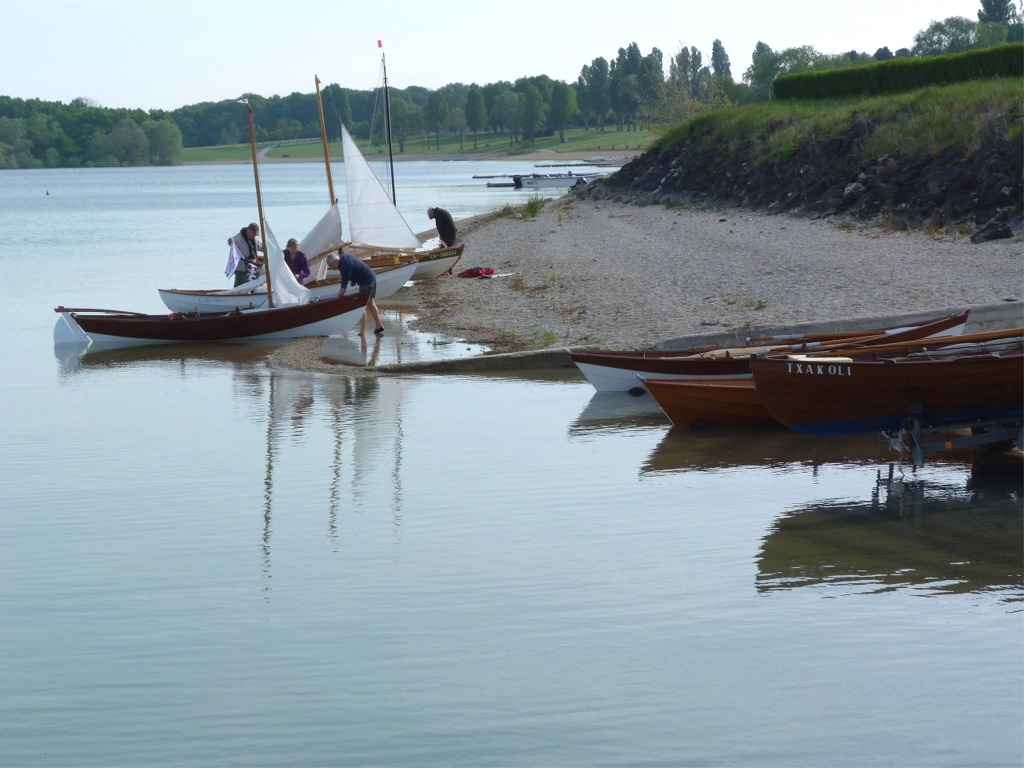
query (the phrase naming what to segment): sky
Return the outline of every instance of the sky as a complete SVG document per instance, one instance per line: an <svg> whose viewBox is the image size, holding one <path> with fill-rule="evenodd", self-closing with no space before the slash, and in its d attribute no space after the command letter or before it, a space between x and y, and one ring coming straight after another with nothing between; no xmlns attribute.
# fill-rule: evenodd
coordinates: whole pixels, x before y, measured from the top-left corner
<svg viewBox="0 0 1024 768"><path fill-rule="evenodd" d="M776 50L807 45L826 55L854 50L871 54L884 45L893 51L913 45L913 36L934 21L960 15L976 21L980 0L859 0L855 3L835 3L822 0L723 0L639 0L629 3L569 2L488 2L452 0L353 3L340 0L247 0L177 0L168 4L142 0L52 0L37 2L14 0L0 10L0 95L66 103L81 97L108 108L172 109L202 102L236 99L246 93L268 96L313 92L317 75L323 86L334 83L348 89L371 90L381 86L381 52L386 56L388 84L396 88L420 86L433 90L453 82L481 85L539 75L574 83L582 67L600 56L611 62L619 50L635 42L644 56L658 47L666 63L683 47L697 47L708 65L714 39L722 40L735 79L740 81L759 40Z"/></svg>

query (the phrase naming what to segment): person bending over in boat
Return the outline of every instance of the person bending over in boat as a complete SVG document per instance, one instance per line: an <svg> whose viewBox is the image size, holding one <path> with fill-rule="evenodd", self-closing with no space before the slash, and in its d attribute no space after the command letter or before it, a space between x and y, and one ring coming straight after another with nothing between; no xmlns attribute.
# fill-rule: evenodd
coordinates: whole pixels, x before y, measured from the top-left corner
<svg viewBox="0 0 1024 768"><path fill-rule="evenodd" d="M436 226L441 242L446 246L450 247L454 245L457 235L457 230L453 219L449 212L442 208L430 207L427 211L428 218L435 221Z"/></svg>
<svg viewBox="0 0 1024 768"><path fill-rule="evenodd" d="M257 239L259 234L259 226L255 223L250 223L233 236L228 238L228 245L234 244L242 258L235 264L234 277L234 286L238 286L258 277L262 263L262 259L260 255L260 244Z"/></svg>
<svg viewBox="0 0 1024 768"><path fill-rule="evenodd" d="M284 260L300 285L310 276L311 272L307 258L303 252L298 249L298 242L294 237L288 240L286 248L284 251Z"/></svg>
<svg viewBox="0 0 1024 768"><path fill-rule="evenodd" d="M328 267L340 270L340 284L338 296L344 295L346 289L349 284L358 285L360 293L369 293L369 299L364 313L360 319L360 336L365 334L366 313L370 314L375 322L375 334L382 334L384 330L382 326L379 310L374 300L376 289L376 276L372 269L364 262L351 254L339 249L338 255L331 255L328 259Z"/></svg>

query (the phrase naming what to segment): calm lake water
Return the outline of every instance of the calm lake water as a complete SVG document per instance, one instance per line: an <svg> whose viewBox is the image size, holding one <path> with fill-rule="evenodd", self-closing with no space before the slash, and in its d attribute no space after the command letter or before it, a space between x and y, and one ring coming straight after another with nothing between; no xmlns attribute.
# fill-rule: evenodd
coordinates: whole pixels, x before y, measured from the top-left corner
<svg viewBox="0 0 1024 768"><path fill-rule="evenodd" d="M885 485L895 455L874 437L826 440L781 431L705 434L673 430L647 400L596 394L575 372L508 378L404 376L356 380L273 369L267 345L192 346L61 354L51 342L57 304L163 312L155 288L221 286L226 236L256 217L251 168L220 167L0 172L0 282L9 294L2 307L0 458L0 766L1020 766L1024 760L1024 535L1020 468L941 456ZM428 229L425 207L442 204L460 218L524 200L520 191L487 188L472 175L531 171L508 163L401 163L399 200L415 230ZM265 214L279 238L304 235L327 207L322 164L261 166ZM379 360L464 354L475 350L403 331L369 342ZM339 356L360 350L355 337L328 342ZM384 320L400 329L404 311L391 307Z"/></svg>

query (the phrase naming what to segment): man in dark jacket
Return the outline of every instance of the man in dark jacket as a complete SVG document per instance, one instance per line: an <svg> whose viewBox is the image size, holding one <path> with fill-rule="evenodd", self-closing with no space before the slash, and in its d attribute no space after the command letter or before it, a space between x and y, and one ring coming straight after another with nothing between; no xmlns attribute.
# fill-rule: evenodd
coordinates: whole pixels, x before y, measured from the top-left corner
<svg viewBox="0 0 1024 768"><path fill-rule="evenodd" d="M360 293L368 293L369 297L365 311L370 313L375 322L374 334L381 335L384 330L382 326L379 310L374 300L376 289L376 275L366 263L349 253L339 250L337 255L332 254L328 259L328 266L340 270L340 281L339 296L343 296L349 284L358 285ZM360 336L364 335L365 327L366 313L360 318Z"/></svg>
<svg viewBox="0 0 1024 768"><path fill-rule="evenodd" d="M446 246L450 247L454 245L457 234L457 230L453 219L449 212L442 208L430 207L427 211L428 218L435 221L436 226L441 242Z"/></svg>

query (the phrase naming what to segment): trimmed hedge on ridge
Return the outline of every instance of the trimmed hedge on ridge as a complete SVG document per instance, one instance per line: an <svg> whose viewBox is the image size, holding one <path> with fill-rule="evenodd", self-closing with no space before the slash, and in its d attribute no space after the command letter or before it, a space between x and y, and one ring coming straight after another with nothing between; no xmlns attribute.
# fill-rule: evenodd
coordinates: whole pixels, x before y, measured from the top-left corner
<svg viewBox="0 0 1024 768"><path fill-rule="evenodd" d="M878 95L972 80L1005 77L1024 77L1024 43L1013 43L960 53L916 58L903 58L865 65L826 71L809 71L780 76L773 83L775 99L807 99Z"/></svg>

